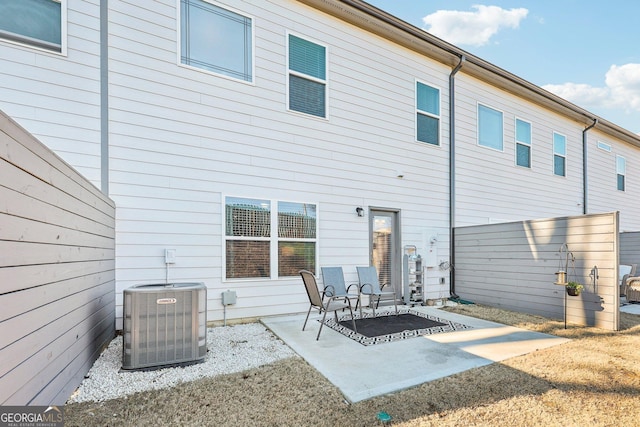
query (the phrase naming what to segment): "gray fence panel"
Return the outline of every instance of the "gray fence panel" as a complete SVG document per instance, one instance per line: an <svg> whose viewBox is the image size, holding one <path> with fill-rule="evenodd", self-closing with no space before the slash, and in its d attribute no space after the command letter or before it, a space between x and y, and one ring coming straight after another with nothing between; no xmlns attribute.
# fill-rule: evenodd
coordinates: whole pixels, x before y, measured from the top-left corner
<svg viewBox="0 0 640 427"><path fill-rule="evenodd" d="M566 296L566 317L568 322L614 330L619 329L619 286L618 267L619 261L618 212L599 214L463 227L455 228L455 292L463 299L487 305L559 319L563 319L565 315L565 287L555 285L557 270L565 268L561 259L560 248L566 243L570 252L575 256L575 275L572 269L568 270L569 280L581 281L586 286L581 296Z"/></svg>
<svg viewBox="0 0 640 427"><path fill-rule="evenodd" d="M0 304L3 308L0 316L0 405L62 405L78 386L101 351L115 337L115 204L92 184L6 115L0 111L0 254Z"/></svg>

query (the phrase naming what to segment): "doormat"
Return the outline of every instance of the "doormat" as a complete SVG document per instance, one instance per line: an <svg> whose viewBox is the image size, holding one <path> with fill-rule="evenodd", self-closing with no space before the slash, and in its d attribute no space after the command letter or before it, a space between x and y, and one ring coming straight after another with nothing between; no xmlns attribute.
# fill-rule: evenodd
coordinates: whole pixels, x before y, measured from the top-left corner
<svg viewBox="0 0 640 427"><path fill-rule="evenodd" d="M325 319L325 325L358 342L363 345L371 345L397 341L410 338L472 328L470 326L439 318L435 316L411 310L398 310L397 317L395 311L383 312L377 312L375 317L370 313L364 313L362 318L354 313L357 331L354 333L350 315L341 315L337 323L334 318Z"/></svg>

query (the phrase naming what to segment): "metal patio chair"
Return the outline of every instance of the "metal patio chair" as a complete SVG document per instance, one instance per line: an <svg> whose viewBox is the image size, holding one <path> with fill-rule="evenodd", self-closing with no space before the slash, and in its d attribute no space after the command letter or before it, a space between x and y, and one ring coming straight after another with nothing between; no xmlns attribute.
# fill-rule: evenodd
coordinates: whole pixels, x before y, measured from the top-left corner
<svg viewBox="0 0 640 427"><path fill-rule="evenodd" d="M354 331L357 332L353 311L351 306L350 299L343 296L327 296L325 292L321 296L314 274L306 270L301 270L300 273L309 299L310 305L302 330L304 331L311 311L314 308L318 309L319 313L323 313L322 319L316 340L318 340L328 312L334 312L336 322L338 322L337 310L345 308L349 308L353 325Z"/></svg>
<svg viewBox="0 0 640 427"><path fill-rule="evenodd" d="M359 296L358 291L358 283L351 284L347 287L344 279L344 275L342 267L321 267L325 296L339 296L350 299L358 299ZM355 288L356 294L350 292L352 287Z"/></svg>
<svg viewBox="0 0 640 427"><path fill-rule="evenodd" d="M372 308L374 317L376 316L375 309L379 304L382 297L391 296L393 299L396 315L398 315L397 300L395 291L384 291L382 290L384 286L392 286L389 284L380 285L377 270L375 266L370 266L368 267L356 267L359 279L359 293L360 297L358 303L360 307L360 316L362 319L362 304L361 295L369 295L369 306ZM377 297L375 305L372 302L375 297Z"/></svg>

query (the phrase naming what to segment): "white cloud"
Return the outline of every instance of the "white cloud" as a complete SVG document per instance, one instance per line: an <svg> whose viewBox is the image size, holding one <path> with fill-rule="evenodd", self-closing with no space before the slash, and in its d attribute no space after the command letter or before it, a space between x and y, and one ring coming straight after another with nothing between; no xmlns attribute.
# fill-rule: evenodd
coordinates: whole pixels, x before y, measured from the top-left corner
<svg viewBox="0 0 640 427"><path fill-rule="evenodd" d="M610 90L607 88L601 88L595 87L585 84L572 83L559 84L550 84L542 86L545 89L565 99L582 106L591 105L601 105L609 100L610 96Z"/></svg>
<svg viewBox="0 0 640 427"><path fill-rule="evenodd" d="M440 10L423 18L427 31L434 35L454 44L478 46L486 45L495 34L502 28L518 28L520 23L528 15L528 10L524 8L506 10L496 6L473 5L474 12Z"/></svg>
<svg viewBox="0 0 640 427"><path fill-rule="evenodd" d="M611 103L618 107L636 111L640 111L640 64L629 63L621 66L612 65L606 75L605 80L606 87L610 89L611 95Z"/></svg>
<svg viewBox="0 0 640 427"><path fill-rule="evenodd" d="M617 65L612 65L605 75L605 87L595 87L587 84L567 83L556 85L551 84L542 86L543 88L585 108L608 109L621 109L629 112L636 111L640 111L640 64L631 63L619 66Z"/></svg>

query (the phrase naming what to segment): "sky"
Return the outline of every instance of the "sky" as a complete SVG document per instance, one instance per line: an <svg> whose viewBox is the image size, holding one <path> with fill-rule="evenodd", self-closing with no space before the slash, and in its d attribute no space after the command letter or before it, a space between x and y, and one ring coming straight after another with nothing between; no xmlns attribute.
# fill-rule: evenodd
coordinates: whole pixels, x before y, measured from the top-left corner
<svg viewBox="0 0 640 427"><path fill-rule="evenodd" d="M468 52L512 73L634 133L640 133L640 25L637 20L640 13L640 2L627 0L486 0L365 0L369 3Z"/></svg>

